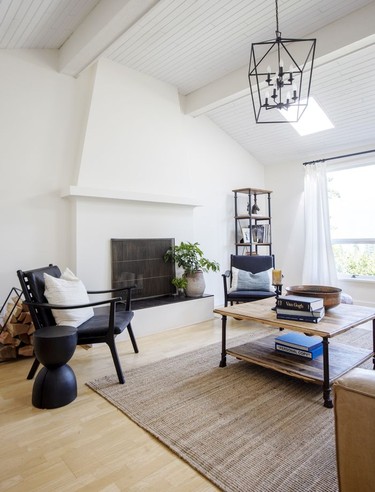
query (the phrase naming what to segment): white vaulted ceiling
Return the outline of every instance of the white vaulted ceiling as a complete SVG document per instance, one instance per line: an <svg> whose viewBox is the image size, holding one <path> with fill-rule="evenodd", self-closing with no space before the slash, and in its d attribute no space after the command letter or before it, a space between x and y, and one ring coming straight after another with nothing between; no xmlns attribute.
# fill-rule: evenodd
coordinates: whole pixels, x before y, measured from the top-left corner
<svg viewBox="0 0 375 492"><path fill-rule="evenodd" d="M95 60L104 57L152 76L175 86L181 95L185 112L196 117L207 116L261 162L269 165L288 160L301 161L354 151L375 148L375 1L363 0L279 0L279 26L283 36L295 38L317 37L316 65L313 73L312 94L326 112L336 128L313 135L300 137L289 124L255 125L247 79L247 68L251 43L275 38L275 0L0 0L0 49L51 48L60 49L60 71L75 76Z"/></svg>

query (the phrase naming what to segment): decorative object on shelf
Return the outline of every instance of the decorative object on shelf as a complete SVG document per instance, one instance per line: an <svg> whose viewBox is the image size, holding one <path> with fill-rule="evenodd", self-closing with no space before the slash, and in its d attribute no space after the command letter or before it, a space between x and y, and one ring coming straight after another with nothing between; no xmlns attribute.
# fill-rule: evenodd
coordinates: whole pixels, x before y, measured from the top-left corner
<svg viewBox="0 0 375 492"><path fill-rule="evenodd" d="M182 277L186 279L187 283L185 290L187 297L200 297L203 295L205 288L205 283L203 273L211 270L215 272L219 270L219 264L215 261L211 261L203 257L204 253L199 247L199 243L181 242L180 245L169 248L164 255L164 261L174 261L178 267L183 268L184 272Z"/></svg>
<svg viewBox="0 0 375 492"><path fill-rule="evenodd" d="M336 287L317 285L298 285L294 286L288 287L286 289L287 295L291 295L313 297L317 297L323 299L324 306L326 310L333 308L339 305L341 301L341 289Z"/></svg>
<svg viewBox="0 0 375 492"><path fill-rule="evenodd" d="M251 242L250 229L249 227L243 227L242 230L243 239L244 243L249 243Z"/></svg>
<svg viewBox="0 0 375 492"><path fill-rule="evenodd" d="M259 206L257 204L257 197L255 193L254 198L254 203L250 209L250 201L248 204L247 209L250 215L251 214L256 215L260 210Z"/></svg>
<svg viewBox="0 0 375 492"><path fill-rule="evenodd" d="M276 14L276 39L251 44L251 48L249 69L248 76L256 123L281 123L298 122L307 107L310 91L316 43L316 39L302 39L282 38L279 29L278 6L278 0L275 0ZM281 111L286 113L285 119ZM269 111L274 109L277 111Z"/></svg>
<svg viewBox="0 0 375 492"><path fill-rule="evenodd" d="M254 188L242 188L233 190L234 196L234 228L236 255L272 255L271 218L271 195L272 191ZM243 210L246 202L246 214ZM262 208L262 215L257 214ZM261 207L257 205L261 199Z"/></svg>

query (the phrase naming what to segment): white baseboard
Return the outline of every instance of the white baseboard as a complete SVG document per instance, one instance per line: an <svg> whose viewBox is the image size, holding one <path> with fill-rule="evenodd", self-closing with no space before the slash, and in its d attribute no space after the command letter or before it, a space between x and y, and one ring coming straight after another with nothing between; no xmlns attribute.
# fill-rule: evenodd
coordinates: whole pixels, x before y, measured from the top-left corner
<svg viewBox="0 0 375 492"><path fill-rule="evenodd" d="M170 304L137 310L134 311L134 317L132 323L133 330L136 338L168 330L198 323L213 319L214 300L214 296L201 297L203 298L192 299L174 304ZM115 339L120 340L127 337L127 330Z"/></svg>

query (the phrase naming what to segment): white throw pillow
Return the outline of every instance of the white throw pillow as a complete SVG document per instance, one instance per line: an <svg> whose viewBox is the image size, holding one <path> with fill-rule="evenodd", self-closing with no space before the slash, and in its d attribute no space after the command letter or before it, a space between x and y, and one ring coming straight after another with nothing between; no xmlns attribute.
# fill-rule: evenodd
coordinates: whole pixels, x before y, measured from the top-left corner
<svg viewBox="0 0 375 492"><path fill-rule="evenodd" d="M81 280L74 275L67 267L59 279L44 273L45 285L45 296L50 304L63 305L77 305L91 303L85 287ZM76 309L69 309L51 310L57 325L61 325L77 327L92 317L94 314L93 307L91 307Z"/></svg>
<svg viewBox="0 0 375 492"><path fill-rule="evenodd" d="M255 290L268 291L273 292L272 283L272 267L268 270L256 273L249 272L232 267L232 281L229 293L237 290Z"/></svg>

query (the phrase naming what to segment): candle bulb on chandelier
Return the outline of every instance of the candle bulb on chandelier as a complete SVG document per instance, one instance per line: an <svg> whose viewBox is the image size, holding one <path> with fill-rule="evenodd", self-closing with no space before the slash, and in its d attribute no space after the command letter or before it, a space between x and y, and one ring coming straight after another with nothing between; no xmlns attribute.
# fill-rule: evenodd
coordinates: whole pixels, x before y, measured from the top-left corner
<svg viewBox="0 0 375 492"><path fill-rule="evenodd" d="M295 84L293 86L293 100L296 101L297 99L297 88Z"/></svg>
<svg viewBox="0 0 375 492"><path fill-rule="evenodd" d="M268 64L267 69L267 75L266 82L269 84L267 85L271 85L272 78L271 77L271 68Z"/></svg>
<svg viewBox="0 0 375 492"><path fill-rule="evenodd" d="M293 67L294 66L290 65L289 70L289 78L288 80L291 85L294 79L293 76Z"/></svg>

